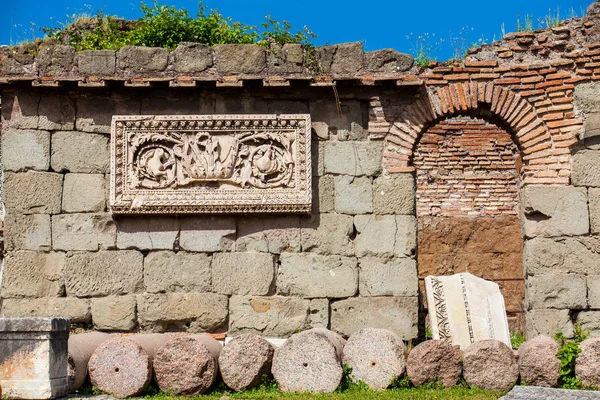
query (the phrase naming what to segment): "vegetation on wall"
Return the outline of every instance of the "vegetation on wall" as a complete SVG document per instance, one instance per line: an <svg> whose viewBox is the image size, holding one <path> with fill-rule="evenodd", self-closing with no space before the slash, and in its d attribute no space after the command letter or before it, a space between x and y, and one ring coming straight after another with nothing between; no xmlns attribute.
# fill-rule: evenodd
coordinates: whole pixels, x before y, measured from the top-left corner
<svg viewBox="0 0 600 400"><path fill-rule="evenodd" d="M578 345L585 340L589 335L590 331L583 331L581 327L577 324L574 325L574 337L571 341L565 337L562 332L558 332L554 335L554 339L559 343L560 347L556 356L558 357L561 363L559 386L568 389L581 389L582 387L580 380L575 375L575 366L577 358L581 350Z"/></svg>

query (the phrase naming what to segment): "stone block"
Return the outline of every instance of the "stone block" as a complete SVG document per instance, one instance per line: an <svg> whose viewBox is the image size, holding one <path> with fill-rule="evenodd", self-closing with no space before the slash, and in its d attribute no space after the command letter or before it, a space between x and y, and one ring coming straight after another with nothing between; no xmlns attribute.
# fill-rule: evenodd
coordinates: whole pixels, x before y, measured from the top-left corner
<svg viewBox="0 0 600 400"><path fill-rule="evenodd" d="M301 250L301 237L300 218L297 216L272 216L268 216L239 218L237 224L237 238L235 244L235 250L241 252L245 251L256 252L266 252L274 254L278 254L284 252L296 252Z"/></svg>
<svg viewBox="0 0 600 400"><path fill-rule="evenodd" d="M2 313L4 317L56 317L69 318L72 323L87 323L91 322L90 303L89 299L81 299L73 297L39 297L41 298L18 299L2 299Z"/></svg>
<svg viewBox="0 0 600 400"><path fill-rule="evenodd" d="M366 123L366 116L360 102L356 100L345 100L338 103L332 99L330 100L316 100L309 103L313 131L319 139L327 140L330 135L335 137L338 141L364 141L367 137L367 129L363 128ZM381 153L377 155L381 159Z"/></svg>
<svg viewBox="0 0 600 400"><path fill-rule="evenodd" d="M143 286L143 255L136 251L100 251L98 252L79 252L67 253L64 268L65 282L67 295L81 297L91 297L128 294L141 290Z"/></svg>
<svg viewBox="0 0 600 400"><path fill-rule="evenodd" d="M414 65L414 58L407 54L401 53L393 49L383 49L380 50L369 52L365 54L365 69L370 72L385 73L395 73L407 71Z"/></svg>
<svg viewBox="0 0 600 400"><path fill-rule="evenodd" d="M600 309L600 275L591 275L586 277L587 285L587 290L588 304L590 308L595 309Z"/></svg>
<svg viewBox="0 0 600 400"><path fill-rule="evenodd" d="M62 184L63 177L61 174L45 172L28 171L24 173L15 173L7 172L4 174L3 191L3 196L6 207L9 213L13 212L27 214L55 214L60 213L61 206Z"/></svg>
<svg viewBox="0 0 600 400"><path fill-rule="evenodd" d="M112 50L85 50L77 53L78 65L78 70L80 74L92 76L99 76L114 75L116 70L116 52Z"/></svg>
<svg viewBox="0 0 600 400"><path fill-rule="evenodd" d="M51 46L45 46L41 47L37 56L38 68L42 76L63 76L68 74L73 70L76 51L75 47L64 45L55 45Z"/></svg>
<svg viewBox="0 0 600 400"><path fill-rule="evenodd" d="M161 332L175 328L180 330L184 329L188 332L195 332L216 331L224 328L227 321L228 311L228 301L227 296L213 293L206 293L189 292L185 293L151 294L137 295L138 320L142 329Z"/></svg>
<svg viewBox="0 0 600 400"><path fill-rule="evenodd" d="M115 248L116 234L116 230L114 222L111 215L107 213L91 214L93 213L85 213L83 214L64 214L52 216L52 241L54 250L73 251L95 251Z"/></svg>
<svg viewBox="0 0 600 400"><path fill-rule="evenodd" d="M558 400L596 400L600 399L600 392L590 390L588 391L582 390L562 389L533 386L523 386L517 385L503 397L503 400L527 400L531 399Z"/></svg>
<svg viewBox="0 0 600 400"><path fill-rule="evenodd" d="M303 64L304 54L304 49L302 44L296 43L287 43L282 46L276 43L271 43L267 56L267 66L270 75L300 73L304 70Z"/></svg>
<svg viewBox="0 0 600 400"><path fill-rule="evenodd" d="M415 211L415 177L411 174L393 174L389 175L380 176L373 181L373 210L374 214L389 214L414 215Z"/></svg>
<svg viewBox="0 0 600 400"><path fill-rule="evenodd" d="M590 223L590 233L595 234L600 233L600 188L588 188L588 203Z"/></svg>
<svg viewBox="0 0 600 400"><path fill-rule="evenodd" d="M221 44L213 47L215 58L215 65L219 74L224 75L247 74L262 74L266 67L266 51L261 47L254 44Z"/></svg>
<svg viewBox="0 0 600 400"><path fill-rule="evenodd" d="M74 130L75 113L76 111L73 99L65 93L59 93L49 92L47 93L43 93L40 97L38 110L39 116L38 129L43 130Z"/></svg>
<svg viewBox="0 0 600 400"><path fill-rule="evenodd" d="M594 112L586 115L585 117L583 131L580 138L586 148L593 150L600 150L600 112Z"/></svg>
<svg viewBox="0 0 600 400"><path fill-rule="evenodd" d="M371 177L336 176L334 181L335 199L335 210L340 213L347 214L362 214L371 213L373 210L372 185Z"/></svg>
<svg viewBox="0 0 600 400"><path fill-rule="evenodd" d="M231 217L223 217L219 216L203 217L186 216L185 218L180 219L181 227L179 242L180 248L188 251L201 252L207 252L226 251L232 248L235 239L236 227L235 219Z"/></svg>
<svg viewBox="0 0 600 400"><path fill-rule="evenodd" d="M174 60L174 71L180 73L194 73L201 72L212 66L213 62L212 57L212 49L208 45L198 43L181 42L172 53Z"/></svg>
<svg viewBox="0 0 600 400"><path fill-rule="evenodd" d="M283 253L280 257L280 265L277 278L278 294L311 298L338 298L354 296L357 292L358 284L358 271L356 259L351 257L327 256L308 254Z"/></svg>
<svg viewBox="0 0 600 400"><path fill-rule="evenodd" d="M213 291L218 293L230 295L234 294L239 295L267 295L271 290L275 274L275 262L274 258L271 254L259 253L214 253L212 261L212 277Z"/></svg>
<svg viewBox="0 0 600 400"><path fill-rule="evenodd" d="M233 295L230 300L229 329L229 335L234 336L245 333L251 333L260 335L264 337L273 337L277 338L286 337L309 327L309 313L311 300L305 299L275 296L269 297L237 296Z"/></svg>
<svg viewBox="0 0 600 400"><path fill-rule="evenodd" d="M21 251L17 252L8 252L4 260L2 287L2 297L5 298L60 296L64 294L64 286L63 271L65 258L63 253L46 253L26 251Z"/></svg>
<svg viewBox="0 0 600 400"><path fill-rule="evenodd" d="M360 295L364 297L371 296L417 296L418 292L418 286L417 265L415 260L411 258L395 258L392 260L384 260L373 258L364 258L359 261L360 268L359 279L359 287Z"/></svg>
<svg viewBox="0 0 600 400"><path fill-rule="evenodd" d="M31 91L13 91L10 89L3 89L2 98L2 105L1 112L3 129L13 128L18 129L37 129L39 124L39 111L40 97L39 93Z"/></svg>
<svg viewBox="0 0 600 400"><path fill-rule="evenodd" d="M76 120L76 130L84 132L110 134L111 130L111 121L113 115L135 115L140 114L141 102L144 97L137 97L133 96L123 97L119 95L104 95L94 92L89 93L80 93L76 98L77 111Z"/></svg>
<svg viewBox="0 0 600 400"><path fill-rule="evenodd" d="M328 329L329 325L329 318L330 314L329 305L329 299L311 299L310 303L309 316L309 323L311 328L323 328Z"/></svg>
<svg viewBox="0 0 600 400"><path fill-rule="evenodd" d="M527 275L555 274L566 274L573 273L587 275L600 275L600 238L592 236L585 237L537 238L526 241L523 250L523 262L525 271Z"/></svg>
<svg viewBox="0 0 600 400"><path fill-rule="evenodd" d="M541 334L552 336L557 332L562 332L567 338L572 338L574 334L574 327L569 314L569 310L545 309L533 309L525 313L526 321L526 338L532 338Z"/></svg>
<svg viewBox="0 0 600 400"><path fill-rule="evenodd" d="M344 43L335 45L335 51L333 55L333 59L331 65L331 74L350 75L356 74L363 68L364 60L363 42L354 42L352 43Z"/></svg>
<svg viewBox="0 0 600 400"><path fill-rule="evenodd" d="M319 177L324 175L324 149L325 143L313 140L311 144L311 154L312 172L312 176L315 177L319 176Z"/></svg>
<svg viewBox="0 0 600 400"><path fill-rule="evenodd" d="M331 303L331 329L346 337L364 328L381 328L390 330L398 335L404 340L414 339L418 332L417 325L418 303L417 297L358 297L337 301Z"/></svg>
<svg viewBox="0 0 600 400"><path fill-rule="evenodd" d="M328 255L329 254L349 256L354 256L354 246L352 239L354 232L353 217L348 215L336 214L320 214L301 220L301 236L302 250Z"/></svg>
<svg viewBox="0 0 600 400"><path fill-rule="evenodd" d="M65 171L77 173L105 173L109 172L110 157L109 146L109 138L99 134L75 132L55 132L52 136L52 144L51 165L53 170L57 172L61 172Z"/></svg>
<svg viewBox="0 0 600 400"><path fill-rule="evenodd" d="M9 213L4 221L5 227L5 236L4 238L6 250L25 250L48 251L51 249L51 227L50 216L45 214L39 214L25 215Z"/></svg>
<svg viewBox="0 0 600 400"><path fill-rule="evenodd" d="M592 150L583 150L575 153L572 157L572 165L571 180L573 185L577 186L600 187L600 151Z"/></svg>
<svg viewBox="0 0 600 400"><path fill-rule="evenodd" d="M0 57L0 73L3 75L35 75L34 71L34 67L33 63L35 58L32 56L23 57L18 60L13 57L9 52L8 46L6 46L6 52L4 52L3 57Z"/></svg>
<svg viewBox="0 0 600 400"><path fill-rule="evenodd" d="M381 172L382 166L383 142L359 142L347 141L341 142L329 141L325 143L324 163L326 173L360 176L365 175L370 176L377 175Z"/></svg>
<svg viewBox="0 0 600 400"><path fill-rule="evenodd" d="M180 228L180 222L176 217L166 216L154 216L150 218L143 216L130 217L120 216L115 220L117 232L117 248L122 249L157 250L173 250Z"/></svg>
<svg viewBox="0 0 600 400"><path fill-rule="evenodd" d="M526 301L528 304L528 309L544 308L569 309L580 309L587 308L587 288L586 279L584 276L573 274L553 274L528 277L526 284Z"/></svg>
<svg viewBox="0 0 600 400"><path fill-rule="evenodd" d="M107 331L127 331L133 329L136 325L136 299L134 295L129 295L125 296L111 296L100 298L95 298L91 300L91 307L92 319L95 329Z"/></svg>
<svg viewBox="0 0 600 400"><path fill-rule="evenodd" d="M356 255L360 257L367 256L378 256L382 257L403 256L414 256L416 251L417 237L417 221L415 217L410 215L400 215L396 216L388 215L358 215L354 217L354 225L358 233L355 240L356 251Z"/></svg>
<svg viewBox="0 0 600 400"><path fill-rule="evenodd" d="M589 217L587 203L587 189L569 186L525 186L521 192L521 213L522 229L524 236L529 238L539 236L549 237L567 235L583 235L589 233Z"/></svg>
<svg viewBox="0 0 600 400"><path fill-rule="evenodd" d="M62 200L62 211L67 213L88 212L101 212L105 211L106 205L106 180L104 175L100 174L85 174L69 173L64 176Z"/></svg>
<svg viewBox="0 0 600 400"><path fill-rule="evenodd" d="M117 55L119 68L126 71L136 74L150 73L164 71L168 65L169 50L164 48L145 47L135 46L125 46L119 50Z"/></svg>
<svg viewBox="0 0 600 400"><path fill-rule="evenodd" d="M585 113L596 112L600 112L600 98L598 94L600 91L600 82L590 82L588 83L583 83L576 85L573 95L575 106L581 111Z"/></svg>
<svg viewBox="0 0 600 400"><path fill-rule="evenodd" d="M30 169L45 171L49 170L50 162L50 133L46 131L26 130L18 130L10 129L2 133L2 162L5 171L22 171Z"/></svg>
<svg viewBox="0 0 600 400"><path fill-rule="evenodd" d="M329 175L327 176L313 178L313 185L312 200L313 198L312 210L313 214L317 214L333 212L335 207L334 178L335 177Z"/></svg>
<svg viewBox="0 0 600 400"><path fill-rule="evenodd" d="M144 282L147 292L153 293L170 292L188 292L192 291L203 292L211 291L211 258L205 254L197 254L180 251L176 253L171 251L159 251L157 252L150 252L144 259Z"/></svg>

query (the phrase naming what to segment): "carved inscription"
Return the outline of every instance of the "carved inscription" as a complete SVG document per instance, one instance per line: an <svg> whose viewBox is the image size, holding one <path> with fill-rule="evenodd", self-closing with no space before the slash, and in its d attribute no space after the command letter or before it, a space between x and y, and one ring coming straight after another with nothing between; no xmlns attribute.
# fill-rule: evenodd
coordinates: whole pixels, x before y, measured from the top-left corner
<svg viewBox="0 0 600 400"><path fill-rule="evenodd" d="M211 115L189 116L114 116L112 123L111 208L114 213L235 213L258 212L311 212L311 173L310 116L302 114L288 115Z"/></svg>

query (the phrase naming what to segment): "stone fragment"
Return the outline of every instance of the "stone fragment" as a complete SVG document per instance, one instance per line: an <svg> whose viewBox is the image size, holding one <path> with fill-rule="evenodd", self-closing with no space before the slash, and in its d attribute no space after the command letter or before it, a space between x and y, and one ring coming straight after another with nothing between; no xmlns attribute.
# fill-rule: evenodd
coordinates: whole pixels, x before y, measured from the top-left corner
<svg viewBox="0 0 600 400"><path fill-rule="evenodd" d="M147 292L151 293L172 292L207 292L211 291L211 259L209 255L200 253L189 253L181 251L175 253L171 251L160 251L156 252L150 252L144 259L144 282Z"/></svg>
<svg viewBox="0 0 600 400"><path fill-rule="evenodd" d="M364 58L363 42L353 42L351 43L344 43L335 45L335 51L331 65L331 73L334 74L346 75L355 74L363 68Z"/></svg>
<svg viewBox="0 0 600 400"><path fill-rule="evenodd" d="M158 349L167 343L170 339L170 335L154 334L145 334L111 338L100 345L94 352L89 360L88 366L91 383L100 390L113 395L118 398L124 398L140 395L151 382L152 376L152 363Z"/></svg>
<svg viewBox="0 0 600 400"><path fill-rule="evenodd" d="M301 236L302 250L327 255L331 254L335 255L354 256L354 248L351 237L354 235L353 216L338 214L327 214L321 213L301 220Z"/></svg>
<svg viewBox="0 0 600 400"><path fill-rule="evenodd" d="M462 353L458 348L443 340L428 340L421 343L411 350L406 361L406 372L411 382L416 386L420 386L432 382L441 382L447 388L454 386L458 381L462 375Z"/></svg>
<svg viewBox="0 0 600 400"><path fill-rule="evenodd" d="M542 334L549 335L553 335L557 332L562 332L566 337L571 338L574 334L574 327L570 317L568 309L556 310L558 309L534 309L526 312L526 337L533 337Z"/></svg>
<svg viewBox="0 0 600 400"><path fill-rule="evenodd" d="M54 171L59 172L67 171L77 173L99 173L103 174L109 172L110 155L109 148L109 138L99 134L75 132L56 132L52 134L51 153L51 166Z"/></svg>
<svg viewBox="0 0 600 400"><path fill-rule="evenodd" d="M119 68L126 71L136 74L157 72L164 71L167 66L169 54L169 50L164 48L145 47L135 46L125 46L120 49L117 54Z"/></svg>
<svg viewBox="0 0 600 400"><path fill-rule="evenodd" d="M573 274L555 274L551 275L543 275L528 277L526 284L526 288L528 308L582 309L587 307L587 288L586 279L584 276Z"/></svg>
<svg viewBox="0 0 600 400"><path fill-rule="evenodd" d="M38 214L24 215L13 213L9 213L4 220L5 228L5 250L24 250L47 251L51 250L51 216L44 214Z"/></svg>
<svg viewBox="0 0 600 400"><path fill-rule="evenodd" d="M46 172L29 171L24 173L14 173L8 172L4 173L4 180L2 185L3 191L3 197L8 213L13 212L27 214L56 214L60 213L63 175L59 174Z"/></svg>
<svg viewBox="0 0 600 400"><path fill-rule="evenodd" d="M110 334L94 331L79 334L71 335L68 341L68 367L69 389L69 393L73 393L81 388L85 382L87 377L88 363L90 358L93 353L102 343L110 338Z"/></svg>
<svg viewBox="0 0 600 400"><path fill-rule="evenodd" d="M174 71L180 73L194 73L201 72L212 66L213 61L212 58L212 51L210 47L204 44L199 43L181 42L172 53L174 57Z"/></svg>
<svg viewBox="0 0 600 400"><path fill-rule="evenodd" d="M576 360L575 373L576 377L580 380L583 388L596 389L600 386L600 338L591 338L583 341L579 346L580 352Z"/></svg>
<svg viewBox="0 0 600 400"><path fill-rule="evenodd" d="M50 133L46 131L30 130L20 130L10 129L2 133L1 147L2 149L2 163L5 171L22 171L30 169L45 171L49 170L50 162Z"/></svg>
<svg viewBox="0 0 600 400"><path fill-rule="evenodd" d="M116 228L111 214L105 213L83 213L81 214L61 214L52 216L52 239L54 250L73 251L95 251L115 248L116 233Z"/></svg>
<svg viewBox="0 0 600 400"><path fill-rule="evenodd" d="M510 389L515 385L519 375L518 363L512 349L505 344L496 340L491 339L476 342L472 344L464 350L463 359L463 376L466 382L472 387L476 387L489 390L506 391Z"/></svg>
<svg viewBox="0 0 600 400"><path fill-rule="evenodd" d="M275 351L273 345L263 338L257 335L251 334L243 334L232 339L223 349L219 357L219 367L223 380L227 386L236 391L244 391L259 386L263 378L271 374L271 367Z"/></svg>
<svg viewBox="0 0 600 400"><path fill-rule="evenodd" d="M179 233L180 225L180 221L176 217L168 216L155 216L151 218L140 216L129 217L119 216L116 220L117 239L116 240L117 248L122 249L155 250L173 250L174 248L176 239Z"/></svg>
<svg viewBox="0 0 600 400"><path fill-rule="evenodd" d="M519 371L520 375L521 383L530 386L555 387L558 383L560 372L560 361L556 356L559 349L558 343L548 336L541 335L526 341L519 347L518 354Z"/></svg>
<svg viewBox="0 0 600 400"><path fill-rule="evenodd" d="M112 50L85 50L77 53L78 65L78 70L81 74L93 76L101 76L114 75L116 68L116 52Z"/></svg>
<svg viewBox="0 0 600 400"><path fill-rule="evenodd" d="M2 290L2 296L4 299L8 298L31 297L60 296L64 294L64 283L63 279L64 257L64 253L47 253L28 251L10 252L5 256L3 269Z"/></svg>
<svg viewBox="0 0 600 400"><path fill-rule="evenodd" d="M400 53L393 49L383 49L381 50L373 51L365 54L365 69L370 72L389 73L395 73L407 71L414 65L414 58L408 54Z"/></svg>
<svg viewBox="0 0 600 400"><path fill-rule="evenodd" d="M382 166L383 142L353 141L335 142L334 140L325 142L324 165L326 173L347 175L354 176L360 176L364 175L371 176L378 175L381 171Z"/></svg>
<svg viewBox="0 0 600 400"><path fill-rule="evenodd" d="M58 76L65 75L71 72L73 68L76 51L74 47L63 45L53 45L51 46L42 46L36 58L38 64L38 68L42 76Z"/></svg>
<svg viewBox="0 0 600 400"><path fill-rule="evenodd" d="M235 219L228 217L196 217L188 216L180 220L181 228L179 243L180 248L188 251L201 252L211 252L226 251L230 249L232 245L236 231Z"/></svg>
<svg viewBox="0 0 600 400"><path fill-rule="evenodd" d="M537 399L552 400L596 400L600 399L600 392L593 390L588 391L584 390L561 389L530 386L515 386L501 399L506 400L533 400Z"/></svg>
<svg viewBox="0 0 600 400"><path fill-rule="evenodd" d="M390 330L366 328L352 334L344 347L343 354L343 364L352 368L351 379L356 383L361 381L368 385L371 390L384 390L396 379L403 375L406 364L404 354L405 346L401 338Z"/></svg>
<svg viewBox="0 0 600 400"><path fill-rule="evenodd" d="M368 257L360 259L359 287L360 295L364 297L369 296L417 296L418 290L417 263L413 258L395 258L392 260L384 260Z"/></svg>
<svg viewBox="0 0 600 400"><path fill-rule="evenodd" d="M269 216L265 217L253 217L239 218L237 226L237 239L235 243L235 251L264 252L275 254L285 252L296 252L301 250L301 240L300 219L296 216Z"/></svg>
<svg viewBox="0 0 600 400"><path fill-rule="evenodd" d="M396 256L400 257L407 256L412 256L416 253L417 237L417 221L415 217L411 215L358 215L354 217L354 225L358 233L355 241L356 251L356 255L360 257L368 256L391 257ZM386 240L380 240L383 238L389 238Z"/></svg>
<svg viewBox="0 0 600 400"><path fill-rule="evenodd" d="M105 211L106 205L106 189L105 184L106 180L103 174L85 174L67 173L64 178L62 200L62 210L67 213L88 212L101 212Z"/></svg>
<svg viewBox="0 0 600 400"><path fill-rule="evenodd" d="M266 51L261 47L254 44L221 44L213 47L215 58L215 65L219 74L224 75L247 74L260 74L266 69Z"/></svg>
<svg viewBox="0 0 600 400"><path fill-rule="evenodd" d="M572 156L573 164L571 175L571 181L574 186L600 187L600 151L592 150L582 150L577 152Z"/></svg>
<svg viewBox="0 0 600 400"><path fill-rule="evenodd" d="M337 388L341 381L343 371L341 365L341 350L335 345L344 342L341 338L332 342L329 335L325 334L320 330L310 330L292 336L280 347L276 349L273 361L272 372L280 390L284 392L298 392L331 393Z"/></svg>
<svg viewBox="0 0 600 400"><path fill-rule="evenodd" d="M68 95L67 92L43 92L40 97L38 110L39 114L39 120L37 129L51 131L55 131L62 130L66 131L74 129L75 117L76 110L73 98Z"/></svg>
<svg viewBox="0 0 600 400"><path fill-rule="evenodd" d="M210 336L202 334L178 337L173 338L158 349L153 363L155 379L161 391L179 395L191 396L201 394L208 390L217 378L219 367L218 361L222 345Z"/></svg>
<svg viewBox="0 0 600 400"><path fill-rule="evenodd" d="M372 183L371 178L367 177L336 176L334 181L335 199L335 210L340 213L345 214L365 214L373 212Z"/></svg>
<svg viewBox="0 0 600 400"><path fill-rule="evenodd" d="M230 295L232 294L241 295L267 295L269 292L273 283L275 271L275 261L273 255L262 253L214 253L212 261L212 280L213 290L218 293Z"/></svg>
<svg viewBox="0 0 600 400"><path fill-rule="evenodd" d="M415 211L415 177L411 174L392 174L380 176L373 181L373 210L374 214L380 214L413 215Z"/></svg>
<svg viewBox="0 0 600 400"><path fill-rule="evenodd" d="M134 295L127 295L125 296L110 296L99 298L92 298L91 303L92 320L94 324L95 329L107 331L128 331L133 329L136 325L136 300Z"/></svg>
<svg viewBox="0 0 600 400"><path fill-rule="evenodd" d="M37 298L17 299L2 299L2 315L6 317L62 317L69 318L72 323L87 323L91 322L90 303L89 299L81 299L73 297L41 297Z"/></svg>

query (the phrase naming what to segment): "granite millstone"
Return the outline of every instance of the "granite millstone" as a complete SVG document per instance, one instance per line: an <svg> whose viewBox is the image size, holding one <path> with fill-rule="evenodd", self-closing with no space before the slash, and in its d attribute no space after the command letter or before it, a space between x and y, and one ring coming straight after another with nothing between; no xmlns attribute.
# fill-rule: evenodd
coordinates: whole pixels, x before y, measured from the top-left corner
<svg viewBox="0 0 600 400"><path fill-rule="evenodd" d="M68 342L68 373L70 393L72 393L80 388L85 382L87 377L88 365L89 359L97 348L104 342L110 338L109 334L101 332L89 332L70 336Z"/></svg>
<svg viewBox="0 0 600 400"><path fill-rule="evenodd" d="M406 368L409 379L416 387L430 382L441 381L445 388L449 388L455 385L461 377L462 371L462 355L460 349L442 340L428 340L417 345L408 355Z"/></svg>
<svg viewBox="0 0 600 400"><path fill-rule="evenodd" d="M343 371L341 364L341 356L343 349L339 348L339 344L345 342L342 338L332 332L321 329L313 329L292 336L280 347L276 349L273 361L272 372L280 390L284 392L306 392L329 393L333 392L341 382ZM334 341L330 340L330 336Z"/></svg>
<svg viewBox="0 0 600 400"><path fill-rule="evenodd" d="M349 338L343 350L343 363L352 368L352 380L356 383L361 381L367 384L371 389L378 390L386 389L394 379L400 377L404 372L406 364L404 355L405 347L401 337L388 330L367 328L354 333Z"/></svg>
<svg viewBox="0 0 600 400"><path fill-rule="evenodd" d="M548 336L542 335L526 341L519 347L519 371L521 379L521 384L525 383L529 386L552 387L557 386L560 373L560 361L556 356L559 349L558 343Z"/></svg>
<svg viewBox="0 0 600 400"><path fill-rule="evenodd" d="M519 375L518 368L518 364L514 352L505 343L495 340L483 340L472 344L465 349L463 359L463 376L466 382L471 386L491 390L509 390L515 385Z"/></svg>
<svg viewBox="0 0 600 400"><path fill-rule="evenodd" d="M153 364L156 381L161 391L168 392L178 395L198 395L209 389L216 379L218 374L218 360L222 347L219 342L207 335L180 336L172 339L158 350Z"/></svg>
<svg viewBox="0 0 600 400"><path fill-rule="evenodd" d="M275 351L273 345L263 338L257 335L251 334L243 334L232 339L223 349L219 357L219 366L222 378L227 386L236 391L246 390L260 385L262 377L270 374L274 353Z"/></svg>
<svg viewBox="0 0 600 400"><path fill-rule="evenodd" d="M575 370L576 376L581 381L583 388L596 388L600 387L600 338L591 338L582 342L579 347L580 347L581 351L577 357Z"/></svg>

